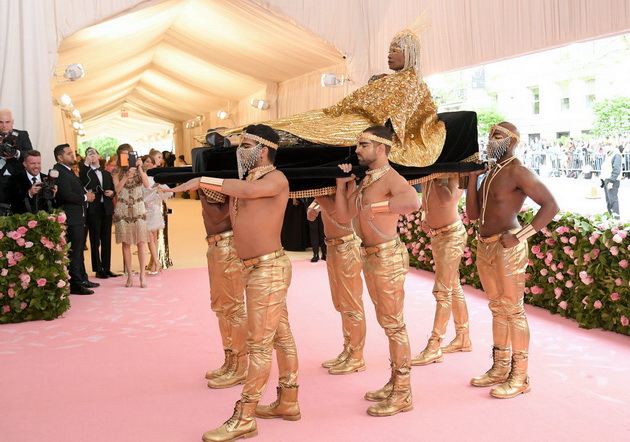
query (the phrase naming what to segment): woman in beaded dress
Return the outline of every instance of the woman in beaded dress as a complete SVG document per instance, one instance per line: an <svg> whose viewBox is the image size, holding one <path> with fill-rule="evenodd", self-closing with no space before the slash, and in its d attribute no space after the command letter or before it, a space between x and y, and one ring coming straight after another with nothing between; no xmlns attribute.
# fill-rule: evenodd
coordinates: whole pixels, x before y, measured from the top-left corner
<svg viewBox="0 0 630 442"><path fill-rule="evenodd" d="M148 244L151 257L146 269L151 276L160 273L162 269L159 259L158 252L158 234L160 230L164 229L165 223L162 211L162 205L164 200L170 198L170 194L164 193L158 193L158 189L168 189L167 185L158 185L152 177L148 177L149 183L149 188L143 188L144 199L147 212L147 226L149 233L149 240ZM154 157L150 155L146 155L142 157L144 170L146 170L157 167Z"/></svg>
<svg viewBox="0 0 630 442"><path fill-rule="evenodd" d="M116 236L116 243L122 243L124 265L127 276L126 287L132 287L133 279L131 245L137 245L140 268L140 287L147 287L145 279L146 254L145 245L149 237L147 225L146 209L143 197L143 188L149 187L148 177L142 167L142 161L139 157L134 166L130 165L126 168L121 165L121 161L134 149L128 144L122 144L117 150L118 159L117 166L112 173L117 199L114 216Z"/></svg>

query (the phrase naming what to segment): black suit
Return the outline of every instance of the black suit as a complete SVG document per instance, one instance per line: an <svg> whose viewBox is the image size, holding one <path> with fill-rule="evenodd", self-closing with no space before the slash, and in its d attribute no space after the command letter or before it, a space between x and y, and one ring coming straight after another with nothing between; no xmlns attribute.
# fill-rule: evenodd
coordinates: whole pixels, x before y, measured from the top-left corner
<svg viewBox="0 0 630 442"><path fill-rule="evenodd" d="M8 188L10 176L19 174L20 172L24 171L23 160L23 153L28 150L32 150L33 148L27 131L13 129L9 134L0 133L0 142L6 142L10 144L19 151L17 158L6 159L6 162L4 166L0 168L0 203L11 203L11 196L10 189Z"/></svg>
<svg viewBox="0 0 630 442"><path fill-rule="evenodd" d="M51 212L54 205L54 200L49 200L42 197L39 193L32 197L28 193L34 183L28 177L26 170L16 175L12 175L9 180L9 189L12 212L20 214L29 212L36 213L40 210ZM46 174L40 173L40 177L41 181L45 181L49 178Z"/></svg>
<svg viewBox="0 0 630 442"><path fill-rule="evenodd" d="M58 188L56 198L58 206L65 211L67 219L67 239L70 245L70 251L69 255L70 261L69 269L71 288L80 286L87 281L87 274L85 270L84 259L85 234L84 232L86 220L85 214L86 208L85 196L86 192L79 178L75 175L73 171L58 162L53 168L59 171L59 176L56 181Z"/></svg>
<svg viewBox="0 0 630 442"><path fill-rule="evenodd" d="M95 170L81 162L79 177L86 190L91 190L95 195L95 201L88 203L86 217L90 243L92 270L96 273L109 273L111 262L111 242L112 220L114 210L113 197L108 197L104 195L104 190L110 190L114 191L114 186L112 176L108 171L101 169L102 183L99 179Z"/></svg>

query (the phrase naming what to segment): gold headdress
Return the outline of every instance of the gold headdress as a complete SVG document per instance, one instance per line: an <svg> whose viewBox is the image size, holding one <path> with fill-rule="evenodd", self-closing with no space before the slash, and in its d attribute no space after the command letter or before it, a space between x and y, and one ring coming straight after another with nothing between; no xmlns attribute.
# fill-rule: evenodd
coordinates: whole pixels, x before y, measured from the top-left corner
<svg viewBox="0 0 630 442"><path fill-rule="evenodd" d="M243 131L241 135L242 138L248 138L252 140L256 141L266 146L277 150L278 149L278 145L259 136L252 134L246 133L248 132Z"/></svg>
<svg viewBox="0 0 630 442"><path fill-rule="evenodd" d="M516 139L517 143L520 142L520 137L511 131L504 127L499 125L500 124L496 124L491 127L491 128L489 132L490 136L496 131L497 131L508 137L510 137Z"/></svg>
<svg viewBox="0 0 630 442"><path fill-rule="evenodd" d="M376 143L381 143L392 147L393 141L377 136L373 134L364 132L359 136L362 138L366 138L378 142Z"/></svg>
<svg viewBox="0 0 630 442"><path fill-rule="evenodd" d="M410 27L402 30L393 36L390 46L396 46L405 53L405 62L403 70L414 69L414 70L420 82L422 77L421 72L420 57L421 43L418 35L422 33L428 29L430 25L427 22L426 18L428 14L426 10L417 21Z"/></svg>

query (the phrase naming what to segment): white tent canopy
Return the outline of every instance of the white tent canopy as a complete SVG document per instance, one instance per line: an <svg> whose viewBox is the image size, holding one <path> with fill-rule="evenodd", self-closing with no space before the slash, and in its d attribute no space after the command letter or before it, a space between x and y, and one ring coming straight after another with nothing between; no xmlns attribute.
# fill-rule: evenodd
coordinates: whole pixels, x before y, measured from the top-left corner
<svg viewBox="0 0 630 442"><path fill-rule="evenodd" d="M35 145L45 152L60 141L76 142L64 112L50 103L66 92L81 112L87 135L109 134L129 140L175 127L177 151L186 152L195 144L191 136L202 133L209 127L226 124L215 117L217 109L230 110L229 125L267 119L331 104L352 89L364 84L370 75L387 71L386 52L392 35L426 13L430 27L423 35L423 75L472 66L575 42L630 31L630 0L162 0L18 0L0 3L0 13L4 19L0 52L4 67L0 74L0 107L12 108L17 127L29 130ZM59 83L52 77L56 66L82 63L87 76L74 82ZM337 71L346 74L354 81L334 90L319 87L320 73ZM249 107L250 98L266 99L272 105L266 112ZM185 129L186 121L202 121L194 129ZM123 107L130 113L126 120L119 115Z"/></svg>

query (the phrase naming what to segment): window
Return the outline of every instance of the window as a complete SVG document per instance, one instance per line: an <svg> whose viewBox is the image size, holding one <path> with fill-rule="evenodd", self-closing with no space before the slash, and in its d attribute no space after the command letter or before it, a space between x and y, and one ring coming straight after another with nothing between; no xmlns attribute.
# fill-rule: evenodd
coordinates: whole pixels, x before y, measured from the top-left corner
<svg viewBox="0 0 630 442"><path fill-rule="evenodd" d="M529 134L528 136L528 140L530 144L537 142L539 139L540 141L540 134L538 133L534 133L536 134Z"/></svg>
<svg viewBox="0 0 630 442"><path fill-rule="evenodd" d="M556 133L556 137L557 139L561 139L563 137L569 138L570 132L566 131L567 132L558 132Z"/></svg>
<svg viewBox="0 0 630 442"><path fill-rule="evenodd" d="M540 112L540 97L539 88L538 86L534 86L529 88L531 93L532 111L533 114L539 114Z"/></svg>
<svg viewBox="0 0 630 442"><path fill-rule="evenodd" d="M491 103L496 106L497 104L498 106L498 93L489 93L488 95Z"/></svg>
<svg viewBox="0 0 630 442"><path fill-rule="evenodd" d="M560 109L561 111L565 111L570 110L570 105L569 90L568 83L563 83L561 84L560 85Z"/></svg>
<svg viewBox="0 0 630 442"><path fill-rule="evenodd" d="M585 98L585 104L587 109L591 109L596 100L595 85L595 78L585 79L585 89L586 93Z"/></svg>

